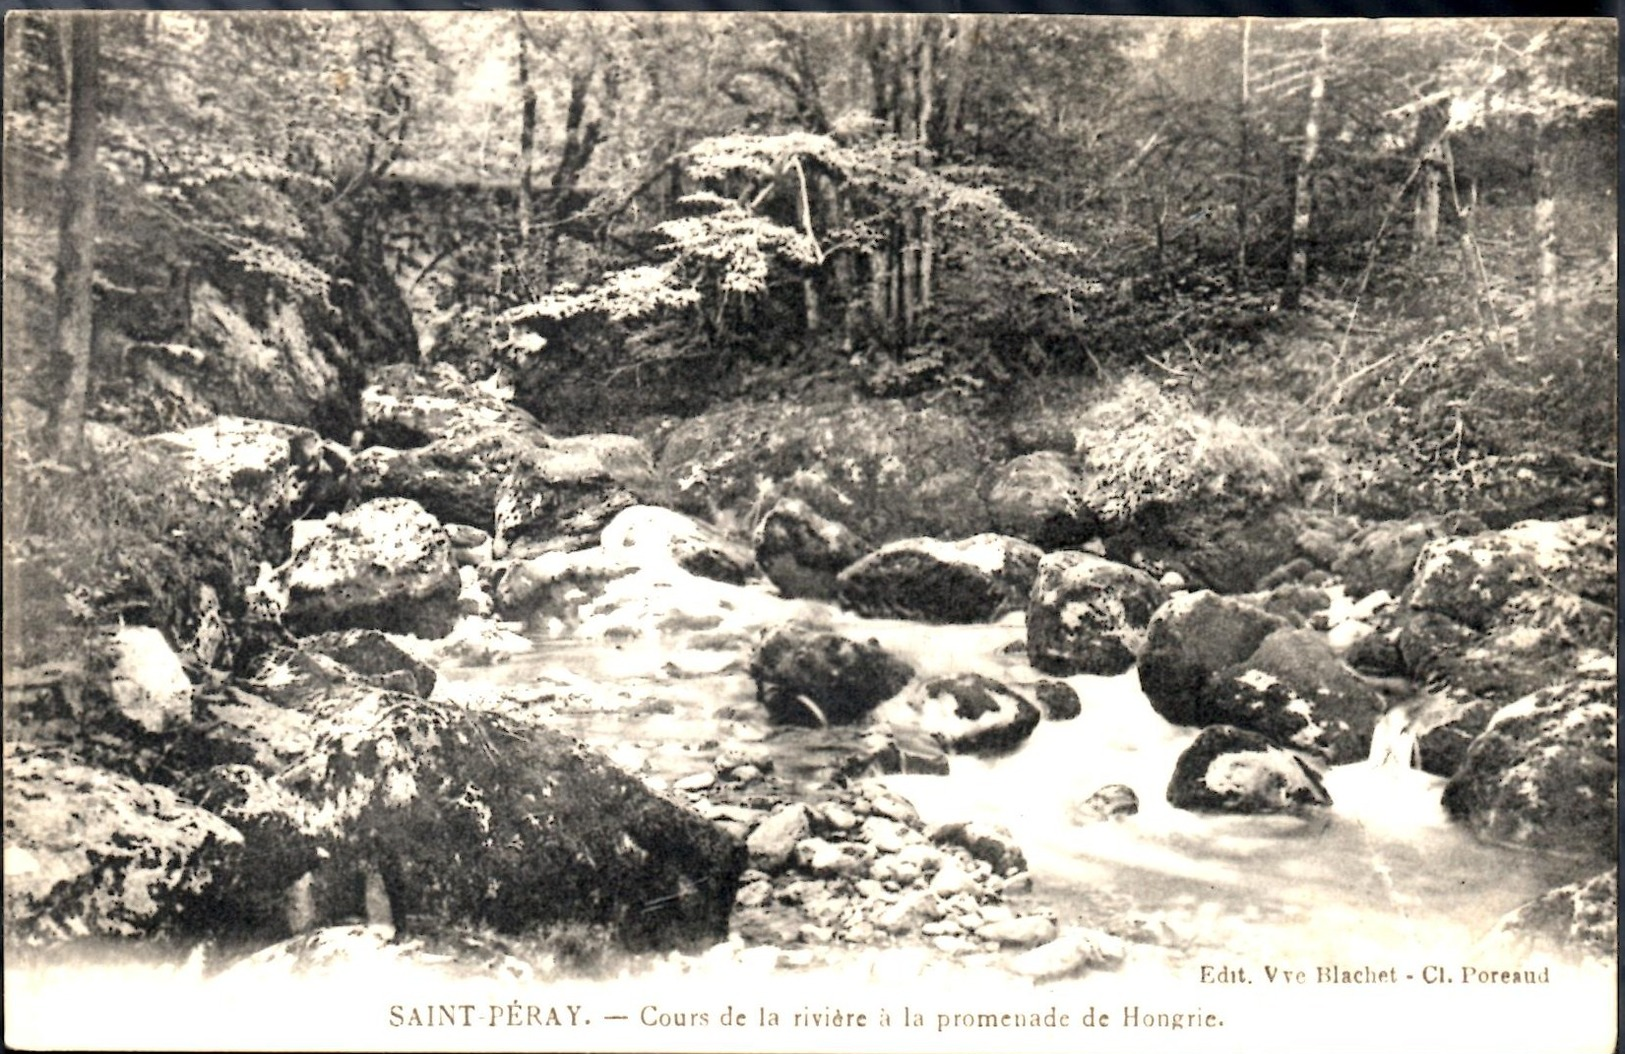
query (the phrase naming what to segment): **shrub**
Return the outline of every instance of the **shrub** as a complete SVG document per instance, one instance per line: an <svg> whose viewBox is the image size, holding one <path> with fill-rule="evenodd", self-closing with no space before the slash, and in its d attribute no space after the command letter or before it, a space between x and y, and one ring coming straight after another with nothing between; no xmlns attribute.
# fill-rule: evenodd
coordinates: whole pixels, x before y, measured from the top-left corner
<svg viewBox="0 0 1625 1054"><path fill-rule="evenodd" d="M1269 429L1242 425L1227 417L1204 415L1185 397L1132 372L1117 382L1109 397L1083 411L1075 429L1076 449L1088 472L1087 501L1106 522L1135 520L1154 507L1187 509L1209 514L1269 507L1295 493L1295 461L1282 435Z"/></svg>

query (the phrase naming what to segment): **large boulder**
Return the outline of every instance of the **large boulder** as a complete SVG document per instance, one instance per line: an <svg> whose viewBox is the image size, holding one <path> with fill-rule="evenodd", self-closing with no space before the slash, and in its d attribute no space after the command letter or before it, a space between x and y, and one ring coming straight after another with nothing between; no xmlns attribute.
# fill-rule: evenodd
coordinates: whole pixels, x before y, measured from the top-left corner
<svg viewBox="0 0 1625 1054"><path fill-rule="evenodd" d="M409 499L379 499L315 524L293 554L285 573L289 599L284 622L298 634L317 633L333 629L370 628L434 638L446 635L457 620L460 582L445 533L438 521Z"/></svg>
<svg viewBox="0 0 1625 1054"><path fill-rule="evenodd" d="M1210 723L1200 706L1208 683L1219 671L1248 659L1268 635L1286 626L1286 621L1245 601L1203 590L1177 595L1156 611L1147 628L1145 645L1139 657L1139 681L1142 689L1158 714L1177 724L1201 726Z"/></svg>
<svg viewBox="0 0 1625 1054"><path fill-rule="evenodd" d="M1101 534L1099 521L1084 501L1084 483L1071 459L1055 451L1038 451L1016 457L991 469L983 483L986 502L995 530L1029 541L1047 550L1076 546Z"/></svg>
<svg viewBox="0 0 1625 1054"><path fill-rule="evenodd" d="M162 932L195 931L205 923L204 895L222 872L231 848L241 842L241 835L223 820L165 789L92 767L69 752L8 741L4 757L5 855L5 925L8 938L55 940L95 936L135 937Z"/></svg>
<svg viewBox="0 0 1625 1054"><path fill-rule="evenodd" d="M1167 800L1177 808L1198 811L1245 813L1299 812L1305 808L1332 804L1319 775L1297 756L1277 746L1256 732L1216 724L1205 729L1179 757L1167 791Z"/></svg>
<svg viewBox="0 0 1625 1054"><path fill-rule="evenodd" d="M1406 672L1419 681L1449 685L1499 703L1513 700L1566 677L1569 671L1612 650L1615 632L1614 523L1599 517L1582 517L1563 521L1527 521L1502 530L1434 541L1423 547L1413 579L1394 618L1396 644Z"/></svg>
<svg viewBox="0 0 1625 1054"><path fill-rule="evenodd" d="M541 454L536 440L523 434L491 431L447 437L421 447L401 449L377 445L358 452L351 466L350 485L354 500L363 502L382 497L411 498L443 522L472 524L489 533L495 530L495 512L498 489L514 462Z"/></svg>
<svg viewBox="0 0 1625 1054"><path fill-rule="evenodd" d="M885 704L876 716L893 727L914 729L938 738L951 753L990 755L1008 753L1018 748L1031 734L1042 718L1036 705L1005 685L982 674L967 673L928 680Z"/></svg>
<svg viewBox="0 0 1625 1054"><path fill-rule="evenodd" d="M820 515L804 502L793 498L780 498L762 515L753 532L756 562L785 598L804 597L826 600L835 598L839 573L865 555L870 549L859 537L843 524Z"/></svg>
<svg viewBox="0 0 1625 1054"><path fill-rule="evenodd" d="M1269 635L1247 660L1221 671L1210 681L1201 699L1204 719L1259 732L1278 744L1319 755L1333 765L1364 760L1369 754L1373 730L1386 705L1380 693L1341 661L1317 633L1287 627Z"/></svg>
<svg viewBox="0 0 1625 1054"><path fill-rule="evenodd" d="M1042 553L1036 546L1015 538L994 534L982 534L955 542L944 542L929 538L905 539L890 543L846 568L838 577L838 596L842 606L867 617L902 618L934 623L967 623L993 620L1008 611L1017 610L1026 602Z"/></svg>
<svg viewBox="0 0 1625 1054"><path fill-rule="evenodd" d="M1258 588L1271 574L1297 557L1298 510L1285 507L1263 510L1238 511L1223 519L1198 508L1177 519L1165 511L1144 513L1130 528L1106 537L1106 554L1119 561L1149 564L1178 574L1194 587L1211 589L1224 594L1246 593Z"/></svg>
<svg viewBox="0 0 1625 1054"><path fill-rule="evenodd" d="M1516 595L1500 606L1487 632L1479 632L1436 612L1407 611L1401 616L1397 641L1407 674L1421 682L1447 685L1499 702L1509 702L1561 679L1589 657L1605 655L1612 649L1615 629L1615 611L1573 594L1539 585Z"/></svg>
<svg viewBox="0 0 1625 1054"><path fill-rule="evenodd" d="M1076 674L1117 675L1130 669L1144 648L1148 623L1167 598L1164 589L1145 572L1080 551L1066 550L1044 555L1031 591L1027 609L1027 645L1029 660L1038 671L1062 676Z"/></svg>
<svg viewBox="0 0 1625 1054"><path fill-rule="evenodd" d="M1155 562L1182 575L1190 584L1226 593L1249 591L1267 574L1297 556L1298 517L1283 508L1298 490L1287 444L1277 432L1205 415L1185 396L1142 375L1130 374L1076 416L1074 448L1087 481L1084 500L1102 524L1108 555L1123 562Z"/></svg>
<svg viewBox="0 0 1625 1054"><path fill-rule="evenodd" d="M1437 540L1426 545L1418 558L1414 577L1403 598L1413 610L1438 612L1480 631L1490 629L1503 605L1514 596L1541 585L1612 608L1616 595L1616 527L1614 521L1601 517L1579 517L1560 521L1524 521L1502 530Z"/></svg>
<svg viewBox="0 0 1625 1054"><path fill-rule="evenodd" d="M792 623L770 632L753 655L749 669L757 687L757 697L776 723L808 725L851 723L867 714L881 702L897 694L913 678L913 668L872 641L858 642L824 629L801 623Z"/></svg>
<svg viewBox="0 0 1625 1054"><path fill-rule="evenodd" d="M1616 746L1617 682L1602 676L1584 676L1540 690L1498 710L1444 790L1443 803L1448 812L1486 841L1567 856L1614 858L1618 852Z"/></svg>
<svg viewBox="0 0 1625 1054"><path fill-rule="evenodd" d="M976 486L988 462L990 437L972 421L936 408L914 409L897 400L812 403L788 401L744 404L704 413L681 424L669 434L658 456L659 471L678 488L677 507L706 517L724 509L743 513L763 498L763 492L802 499L817 513L844 523L861 536L877 543L913 536L965 537L991 528Z"/></svg>
<svg viewBox="0 0 1625 1054"><path fill-rule="evenodd" d="M1448 778L1454 775L1464 762L1473 741L1485 730L1499 705L1456 688L1452 688L1425 698L1411 707L1406 727L1416 738L1416 766L1430 774Z"/></svg>
<svg viewBox="0 0 1625 1054"><path fill-rule="evenodd" d="M723 940L746 852L742 843L688 810L662 798L565 735L506 716L398 696L381 716L369 709L352 721L339 714L325 728L310 758L280 781L311 804L323 823L333 866L376 867L384 880L395 925L482 925L510 934L563 922L608 926L618 941L636 950Z"/></svg>
<svg viewBox="0 0 1625 1054"><path fill-rule="evenodd" d="M351 494L358 502L378 497L405 497L417 501L443 521L471 524L498 535L504 544L547 536L571 519L619 496L622 507L648 495L654 484L652 458L640 439L618 435L552 436L526 411L506 401L511 392L468 382L448 366L439 366L425 372L401 365L381 368L361 397L367 435L377 444L358 455L351 475Z"/></svg>

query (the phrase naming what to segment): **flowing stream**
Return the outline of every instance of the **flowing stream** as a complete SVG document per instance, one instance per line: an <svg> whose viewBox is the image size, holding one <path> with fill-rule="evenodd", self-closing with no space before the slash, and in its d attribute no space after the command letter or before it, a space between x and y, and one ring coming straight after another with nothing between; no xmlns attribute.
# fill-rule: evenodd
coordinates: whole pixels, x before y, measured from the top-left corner
<svg viewBox="0 0 1625 1054"><path fill-rule="evenodd" d="M1174 962L1218 951L1304 962L1467 953L1501 915L1551 887L1582 876L1568 862L1484 845L1446 818L1439 801L1445 781L1410 767L1416 750L1403 706L1389 711L1378 727L1369 761L1332 768L1324 778L1334 806L1303 816L1232 816L1194 813L1170 807L1164 795L1176 759L1197 731L1170 724L1154 712L1131 671L1119 677L1067 677L1080 696L1083 713L1072 721L1043 721L1020 751L995 759L954 756L948 776L893 775L882 780L915 804L927 822L985 819L1009 828L1027 855L1034 880L1033 902L1054 907L1061 921L1108 916L1135 920L1147 945ZM921 677L978 671L1018 687L1038 681L1019 646L1026 634L1019 613L992 625L946 626L861 618L823 605L783 601L762 591L692 583L657 600L639 631L631 607L612 605L618 629L594 639L534 632L535 649L499 665L448 669L451 682L496 684L505 690L573 677L626 690L629 704L564 706L557 715L561 725L659 786L705 768L729 744L760 742L772 750L777 772L814 780L828 776L828 760L858 736L852 729L778 731L767 727L747 671L750 638L716 634L717 623L767 624L788 614L814 614L849 636L874 639L912 663ZM1080 825L1069 815L1075 805L1106 784L1127 784L1141 802L1137 815Z"/></svg>

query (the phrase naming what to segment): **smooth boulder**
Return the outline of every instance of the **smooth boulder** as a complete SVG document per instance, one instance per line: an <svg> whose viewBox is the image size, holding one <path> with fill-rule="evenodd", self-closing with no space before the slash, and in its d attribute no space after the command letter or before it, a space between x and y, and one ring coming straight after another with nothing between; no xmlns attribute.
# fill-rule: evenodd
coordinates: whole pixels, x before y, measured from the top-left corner
<svg viewBox="0 0 1625 1054"><path fill-rule="evenodd" d="M981 674L967 673L924 681L886 705L877 716L894 727L909 728L936 737L950 753L989 755L1008 753L1023 744L1040 722L1041 713L1031 701L998 681Z"/></svg>

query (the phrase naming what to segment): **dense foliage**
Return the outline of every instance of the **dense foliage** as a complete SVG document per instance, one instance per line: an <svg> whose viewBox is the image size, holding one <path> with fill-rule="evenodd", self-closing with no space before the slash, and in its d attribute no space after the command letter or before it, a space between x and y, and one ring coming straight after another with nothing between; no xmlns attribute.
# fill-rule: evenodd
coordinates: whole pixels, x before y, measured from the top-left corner
<svg viewBox="0 0 1625 1054"><path fill-rule="evenodd" d="M1079 410L1130 366L1190 393L1199 409L1284 432L1310 454L1314 496L1384 514L1451 505L1539 477L1548 491L1607 497L1613 459L1616 126L1612 23L1045 20L960 16L637 16L499 12L479 15L248 17L208 12L103 16L92 389L106 389L102 410L130 399L131 347L253 343L253 331L202 339L218 303L263 335L296 309L313 350L352 389L368 363L424 356L512 374L519 401L557 428L634 428L736 397L880 395L1009 414L1033 390L1076 390ZM64 18L44 13L11 18L6 43L6 369L47 410L61 394L51 298L72 71ZM338 412L314 422L341 440L354 425ZM125 423L160 426L159 410Z"/></svg>

